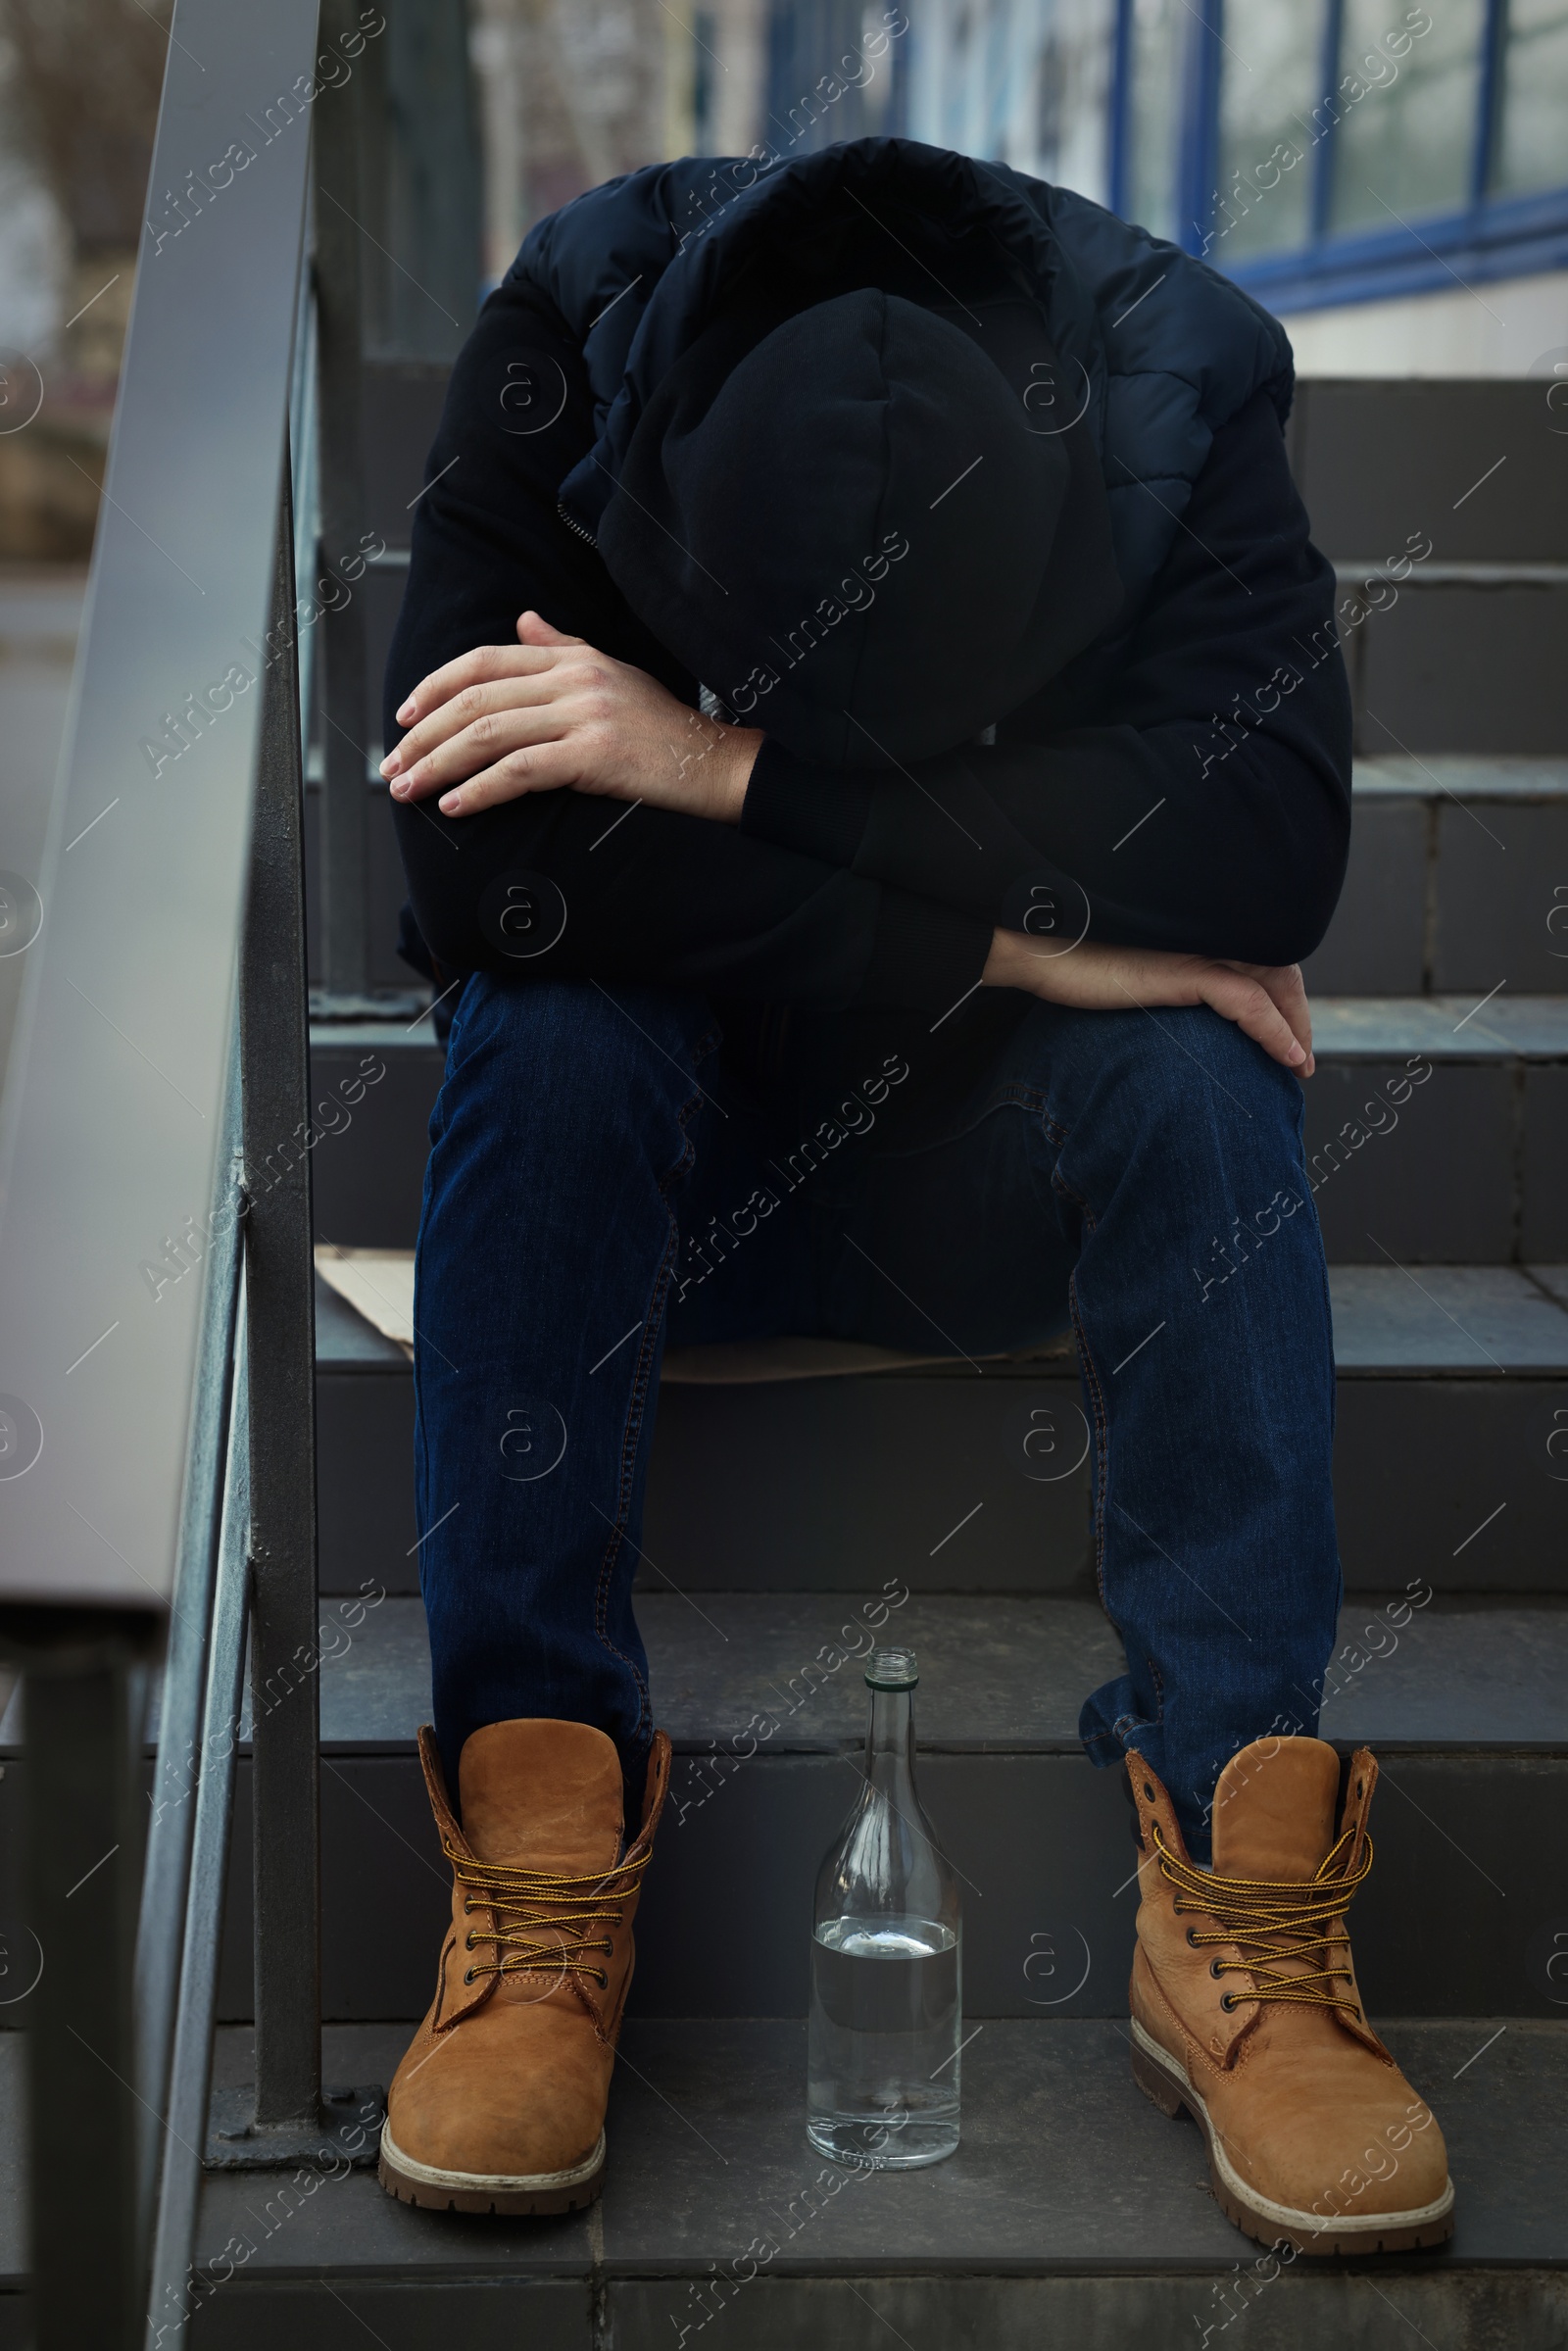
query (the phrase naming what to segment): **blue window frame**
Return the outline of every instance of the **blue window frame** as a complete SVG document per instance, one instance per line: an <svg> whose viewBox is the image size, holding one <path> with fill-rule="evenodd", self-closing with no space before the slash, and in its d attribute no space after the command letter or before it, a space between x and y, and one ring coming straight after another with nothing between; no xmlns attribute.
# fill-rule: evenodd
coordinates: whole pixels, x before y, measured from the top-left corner
<svg viewBox="0 0 1568 2351"><path fill-rule="evenodd" d="M1109 150L1110 206L1223 269L1278 311L1430 291L1466 281L1568 267L1568 0L1434 0L1431 8L1396 0L1116 0Z"/></svg>

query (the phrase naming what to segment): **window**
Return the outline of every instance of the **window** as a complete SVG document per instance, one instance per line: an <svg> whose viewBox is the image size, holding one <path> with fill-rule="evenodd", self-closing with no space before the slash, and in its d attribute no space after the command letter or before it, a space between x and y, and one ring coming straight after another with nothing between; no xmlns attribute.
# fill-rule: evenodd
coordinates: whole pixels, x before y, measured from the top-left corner
<svg viewBox="0 0 1568 2351"><path fill-rule="evenodd" d="M1507 9L1500 69L1500 122L1496 147L1495 186L1499 191L1524 192L1558 186L1568 173L1568 0L1511 0Z"/></svg>
<svg viewBox="0 0 1568 2351"><path fill-rule="evenodd" d="M1227 268L1245 254L1300 246L1310 232L1312 194L1312 109L1320 94L1325 33L1322 5L1309 0L1253 0L1250 6L1228 9L1221 36L1218 171L1212 226L1225 241L1222 265Z"/></svg>
<svg viewBox="0 0 1568 2351"><path fill-rule="evenodd" d="M1008 162L1090 196L1237 277L1275 311L1411 294L1484 279L1568 269L1568 0L922 0L910 44L921 59L910 135Z"/></svg>
<svg viewBox="0 0 1568 2351"><path fill-rule="evenodd" d="M1109 80L1112 49L1113 0L1057 0L1048 15L1049 29L1037 53L1031 153L1016 158L1022 168L1051 181L1099 198L1103 197L1107 169Z"/></svg>
<svg viewBox="0 0 1568 2351"><path fill-rule="evenodd" d="M1183 0L1133 0L1128 80L1124 207L1127 216L1159 236L1174 238L1179 234L1177 184L1182 67L1187 44L1184 32L1191 19Z"/></svg>
<svg viewBox="0 0 1568 2351"><path fill-rule="evenodd" d="M1389 228L1403 219L1457 210L1469 200L1475 168L1485 27L1485 0L1440 0L1437 8L1396 12L1389 0L1346 0L1337 84L1329 103L1333 144L1331 229Z"/></svg>

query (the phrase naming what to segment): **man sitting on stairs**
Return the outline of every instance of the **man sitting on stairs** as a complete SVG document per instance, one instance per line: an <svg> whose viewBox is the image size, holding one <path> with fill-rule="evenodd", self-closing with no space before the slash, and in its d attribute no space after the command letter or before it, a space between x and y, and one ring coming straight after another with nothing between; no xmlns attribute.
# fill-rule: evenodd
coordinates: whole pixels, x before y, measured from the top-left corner
<svg viewBox="0 0 1568 2351"><path fill-rule="evenodd" d="M1129 1771L1143 1857L1131 2025L1139 2082L1205 2128L1216 2193L1244 2229L1316 2253L1434 2244L1451 2226L1443 2137L1364 2018L1344 1915L1367 1869L1371 1758L1341 1759L1312 1735L1341 1594L1330 1480L1334 1371L1324 1254L1302 1159L1302 1080L1314 1067L1298 959L1323 936L1347 863L1350 727L1329 564L1312 547L1285 457L1292 354L1281 326L1214 271L1071 193L906 140L864 139L792 162L678 163L611 182L535 226L459 358L416 514L410 577L389 667L386 764L417 926L454 1016L429 1162L416 1280L417 1491L437 1717L421 1753L456 1886L433 2006L392 2087L381 2180L414 2203L505 2213L564 2211L597 2194L634 1912L670 1769L631 1603L654 1401L664 1346L800 1333L979 1360L1074 1330L1090 1425L1098 1580L1127 1669L1083 1705L1088 1755ZM690 1933L736 1935L719 1890Z"/></svg>

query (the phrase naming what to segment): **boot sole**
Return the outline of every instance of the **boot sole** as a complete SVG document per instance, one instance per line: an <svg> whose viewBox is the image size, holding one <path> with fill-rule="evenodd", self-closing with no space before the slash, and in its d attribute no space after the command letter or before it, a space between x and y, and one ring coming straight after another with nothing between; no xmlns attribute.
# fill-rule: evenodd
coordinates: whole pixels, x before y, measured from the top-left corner
<svg viewBox="0 0 1568 2351"><path fill-rule="evenodd" d="M1139 2087L1161 2112L1174 2119L1186 2112L1203 2131L1207 2146L1212 2189L1217 2202L1232 2223L1253 2239L1271 2247L1284 2240L1304 2257L1325 2257L1432 2248L1452 2236L1454 2193L1451 2181L1434 2204L1401 2212L1339 2217L1331 2224L1317 2214L1274 2202L1247 2186L1230 2164L1204 2102L1180 2063L1132 2018L1132 2073Z"/></svg>
<svg viewBox="0 0 1568 2351"><path fill-rule="evenodd" d="M593 2153L579 2165L537 2175L494 2175L446 2170L424 2165L402 2153L383 2125L377 2171L380 2187L399 2201L424 2209L511 2217L563 2215L596 2201L602 2190L606 2158L606 2138L603 2130Z"/></svg>

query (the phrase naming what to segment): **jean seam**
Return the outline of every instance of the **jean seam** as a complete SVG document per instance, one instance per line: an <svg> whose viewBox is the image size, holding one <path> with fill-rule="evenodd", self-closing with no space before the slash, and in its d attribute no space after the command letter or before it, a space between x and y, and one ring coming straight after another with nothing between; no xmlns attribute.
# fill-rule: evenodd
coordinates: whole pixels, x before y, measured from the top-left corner
<svg viewBox="0 0 1568 2351"><path fill-rule="evenodd" d="M1000 1108L1014 1106L1044 1114L1046 1097L1044 1092L1021 1081L1010 1081L989 1097L971 1120L950 1132L943 1131L931 1139L912 1142L900 1149L890 1149L876 1154L887 1162L908 1161L947 1149L972 1136Z"/></svg>
<svg viewBox="0 0 1568 2351"><path fill-rule="evenodd" d="M695 1152L687 1122L697 1111L703 1098L700 1091L689 1097L676 1114L683 1150L658 1187L666 1208L668 1238L657 1271L634 1369L623 1434L617 1486L615 1522L603 1555L596 1592L595 1629L602 1645L631 1673L640 1700L634 1739L639 1754L647 1744L652 1731L651 1695L647 1682L633 1659L621 1651L609 1636L607 1618L609 1590L615 1558L624 1536L654 1353L679 1242L678 1222L669 1206L669 1192L676 1180L694 1164ZM716 1028L694 1049L694 1060L720 1042Z"/></svg>
<svg viewBox="0 0 1568 2351"><path fill-rule="evenodd" d="M1097 1588L1103 1612L1114 1626L1107 1596L1104 1568L1105 1509L1108 1481L1109 1418L1103 1389L1079 1308L1076 1262L1068 1284L1069 1304L1083 1374L1095 1420L1096 1465L1093 1527ZM1041 1106L1043 1130L1058 1153L1052 1177L1053 1187L1073 1202L1081 1214L1088 1237L1093 1238L1097 1221L1087 1200L1073 1189L1062 1173L1059 1154L1067 1140L1067 1131Z"/></svg>

